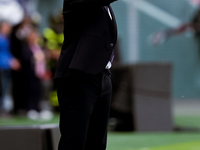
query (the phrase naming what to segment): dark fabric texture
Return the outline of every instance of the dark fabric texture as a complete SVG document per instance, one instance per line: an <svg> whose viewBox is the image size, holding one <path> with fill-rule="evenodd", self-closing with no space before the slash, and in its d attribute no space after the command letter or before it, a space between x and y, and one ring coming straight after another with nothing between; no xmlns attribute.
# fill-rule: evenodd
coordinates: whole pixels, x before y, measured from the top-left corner
<svg viewBox="0 0 200 150"><path fill-rule="evenodd" d="M90 75L83 72L77 72L79 73L74 72L73 75L68 78L64 78L56 79L57 87L58 97L60 108L60 125L61 137L59 145L59 150L106 150L107 132L107 126L109 114L110 103L111 97L111 93L112 89L110 76L106 73L95 75Z"/></svg>

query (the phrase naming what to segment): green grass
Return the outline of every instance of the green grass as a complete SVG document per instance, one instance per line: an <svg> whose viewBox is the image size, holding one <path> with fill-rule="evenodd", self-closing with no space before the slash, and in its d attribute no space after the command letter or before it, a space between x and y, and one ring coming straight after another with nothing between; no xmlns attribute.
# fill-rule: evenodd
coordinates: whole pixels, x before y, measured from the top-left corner
<svg viewBox="0 0 200 150"><path fill-rule="evenodd" d="M29 119L25 116L13 116L5 118L0 118L0 126L7 126L22 125L35 125L50 124L55 124L59 122L59 116L58 114L54 114L54 117L50 120L33 120Z"/></svg>
<svg viewBox="0 0 200 150"><path fill-rule="evenodd" d="M174 124L177 126L183 127L187 127L200 128L200 115L198 116L178 116L174 117Z"/></svg>
<svg viewBox="0 0 200 150"><path fill-rule="evenodd" d="M196 141L181 143L172 145L162 146L148 149L151 150L199 150L200 148L200 140Z"/></svg>
<svg viewBox="0 0 200 150"><path fill-rule="evenodd" d="M59 114L54 114L54 115L53 119L48 121L40 120L31 120L29 119L25 116L13 116L6 118L0 118L0 126L13 125L30 125L34 124L35 125L57 123L59 122ZM174 125L180 127L184 127L199 128L200 130L200 116L175 116L174 119Z"/></svg>
<svg viewBox="0 0 200 150"><path fill-rule="evenodd" d="M108 135L108 146L107 150L200 150L200 116L175 116L174 119L174 126L178 127L180 129L184 129L177 132L120 132L110 132ZM190 130L185 130L185 129L189 129Z"/></svg>
<svg viewBox="0 0 200 150"><path fill-rule="evenodd" d="M191 147L191 143L196 144L195 146L200 146L200 134L198 133L185 133L169 132L145 133L113 133L113 132L108 134L108 146L107 150L183 150L181 146L185 146L187 145L188 150L200 150L198 149L190 149ZM171 149L173 148L178 148L176 149Z"/></svg>

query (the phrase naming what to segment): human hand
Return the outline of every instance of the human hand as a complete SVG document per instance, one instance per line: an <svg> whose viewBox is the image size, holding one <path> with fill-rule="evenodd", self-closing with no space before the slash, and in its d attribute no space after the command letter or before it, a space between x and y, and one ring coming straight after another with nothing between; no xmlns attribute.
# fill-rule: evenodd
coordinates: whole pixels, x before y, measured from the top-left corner
<svg viewBox="0 0 200 150"><path fill-rule="evenodd" d="M21 64L18 59L14 58L12 58L9 63L9 64L11 68L12 69L16 71L20 70L21 68Z"/></svg>

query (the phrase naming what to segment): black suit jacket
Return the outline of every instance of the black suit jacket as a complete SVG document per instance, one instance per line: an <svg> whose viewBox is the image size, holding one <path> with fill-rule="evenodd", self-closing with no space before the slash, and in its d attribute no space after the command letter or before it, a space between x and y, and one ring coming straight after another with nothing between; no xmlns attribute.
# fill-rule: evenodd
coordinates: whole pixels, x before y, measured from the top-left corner
<svg viewBox="0 0 200 150"><path fill-rule="evenodd" d="M55 78L66 77L68 74L69 69L78 69L90 74L97 74L103 71L105 67L109 60L117 40L117 29L114 15L111 8L109 4L117 0L64 0L63 14L64 18L64 41L60 56L59 58L55 75ZM107 12L103 6L109 6L112 17L112 21Z"/></svg>

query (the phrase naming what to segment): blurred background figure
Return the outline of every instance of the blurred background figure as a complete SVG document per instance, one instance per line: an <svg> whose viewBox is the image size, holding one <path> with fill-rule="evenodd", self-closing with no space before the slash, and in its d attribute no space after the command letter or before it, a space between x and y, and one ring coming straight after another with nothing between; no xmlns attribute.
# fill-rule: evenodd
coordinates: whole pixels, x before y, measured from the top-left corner
<svg viewBox="0 0 200 150"><path fill-rule="evenodd" d="M164 30L160 30L156 32L152 35L150 40L151 44L155 46L161 44L165 42L170 38L177 35L184 33L184 32L189 33L194 33L199 43L200 35L200 0L190 0L191 4L195 6L193 7L197 7L197 9L190 21L191 22L186 22L181 24L181 25L176 28L171 28Z"/></svg>
<svg viewBox="0 0 200 150"><path fill-rule="evenodd" d="M12 44L12 51L13 55L19 59L21 64L21 70L13 70L12 76L13 80L13 90L14 110L14 114L22 114L27 113L27 116L31 119L38 119L39 117L43 118L44 111L40 112L41 111L40 107L40 103L42 99L43 89L42 81L47 80L46 67L46 60L44 51L40 47L38 43L39 39L39 34L37 30L37 25L29 17L25 17L24 20L13 28L12 36L11 40Z"/></svg>
<svg viewBox="0 0 200 150"><path fill-rule="evenodd" d="M40 111L39 105L42 99L42 85L41 80L45 79L46 68L45 63L45 57L44 53L38 44L39 35L35 29L31 29L31 30L26 39L27 43L28 44L24 44L23 49L26 54L26 58L24 61L25 73L27 77L27 103L28 117L32 119L36 119L38 118L38 114Z"/></svg>
<svg viewBox="0 0 200 150"><path fill-rule="evenodd" d="M24 18L24 20L20 23L14 26L11 35L11 51L14 56L18 59L19 59L22 66L23 67L19 70L12 70L12 94L13 98L14 106L13 114L17 115L23 113L24 114L27 109L26 103L27 87L27 77L25 73L26 71L26 59L27 55L26 50L24 53L23 46L25 42L26 44L26 40L25 40L31 27L28 18Z"/></svg>
<svg viewBox="0 0 200 150"><path fill-rule="evenodd" d="M18 70L22 67L21 66L18 60L13 57L10 51L10 48L9 43L10 45L9 39L9 35L12 29L11 25L7 22L5 21L1 21L0 24L0 77L1 87L0 104L0 115L5 115L6 111L4 107L5 99L10 93L11 83L11 69L16 70Z"/></svg>

